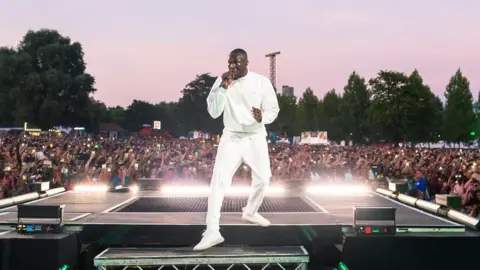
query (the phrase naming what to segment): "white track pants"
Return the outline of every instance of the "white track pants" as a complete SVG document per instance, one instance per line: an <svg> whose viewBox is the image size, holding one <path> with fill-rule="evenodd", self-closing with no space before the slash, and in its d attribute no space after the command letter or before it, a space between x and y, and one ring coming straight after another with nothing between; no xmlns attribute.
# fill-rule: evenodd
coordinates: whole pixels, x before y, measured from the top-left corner
<svg viewBox="0 0 480 270"><path fill-rule="evenodd" d="M271 173L267 141L264 136L257 136L250 138L243 138L239 139L231 136L222 136L219 143L210 188L210 194L208 200L208 209L206 222L208 230L219 231L220 213L224 198L225 192L231 185L233 176L241 163L244 162L249 165L252 171L252 187L245 211L246 214L255 214L258 210L263 201L265 190L270 181Z"/></svg>

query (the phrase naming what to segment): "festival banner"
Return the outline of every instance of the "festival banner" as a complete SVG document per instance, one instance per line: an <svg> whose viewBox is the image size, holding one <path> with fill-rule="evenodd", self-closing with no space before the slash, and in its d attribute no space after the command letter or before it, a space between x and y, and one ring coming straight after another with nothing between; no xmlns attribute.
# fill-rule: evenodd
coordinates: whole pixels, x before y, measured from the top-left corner
<svg viewBox="0 0 480 270"><path fill-rule="evenodd" d="M308 132L303 132L301 133L301 137L300 144L307 144L316 145L325 144L329 144L328 139L327 132L325 131L306 131Z"/></svg>

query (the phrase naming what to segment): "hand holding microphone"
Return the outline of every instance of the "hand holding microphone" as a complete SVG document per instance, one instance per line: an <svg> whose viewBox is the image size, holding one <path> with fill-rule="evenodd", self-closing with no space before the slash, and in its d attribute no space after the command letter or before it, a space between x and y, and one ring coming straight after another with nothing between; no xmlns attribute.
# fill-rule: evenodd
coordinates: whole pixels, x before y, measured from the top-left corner
<svg viewBox="0 0 480 270"><path fill-rule="evenodd" d="M222 76L222 80L221 87L225 89L228 89L229 85L232 83L233 79L233 74L230 72L225 72Z"/></svg>
<svg viewBox="0 0 480 270"><path fill-rule="evenodd" d="M260 123L262 120L262 110L258 108L252 107L252 113L255 120Z"/></svg>

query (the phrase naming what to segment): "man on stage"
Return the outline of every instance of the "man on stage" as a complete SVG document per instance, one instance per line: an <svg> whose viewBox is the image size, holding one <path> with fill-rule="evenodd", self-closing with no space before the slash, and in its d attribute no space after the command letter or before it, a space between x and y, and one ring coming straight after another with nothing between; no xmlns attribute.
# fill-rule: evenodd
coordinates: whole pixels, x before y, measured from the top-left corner
<svg viewBox="0 0 480 270"><path fill-rule="evenodd" d="M265 125L274 122L279 112L279 107L276 94L269 79L261 75L248 70L248 60L247 53L241 49L235 49L230 54L228 62L228 71L216 80L207 99L208 111L212 118L216 119L223 113L224 130L219 144L210 187L211 191L208 199L207 228L200 243L195 246L193 250L204 250L223 242L224 240L219 231L220 213L226 189L231 186L232 178L242 161L251 167L252 173L252 189L246 206L243 210L242 220L265 227L269 226L270 222L259 214L258 210L263 201L265 190L270 181L271 173Z"/></svg>

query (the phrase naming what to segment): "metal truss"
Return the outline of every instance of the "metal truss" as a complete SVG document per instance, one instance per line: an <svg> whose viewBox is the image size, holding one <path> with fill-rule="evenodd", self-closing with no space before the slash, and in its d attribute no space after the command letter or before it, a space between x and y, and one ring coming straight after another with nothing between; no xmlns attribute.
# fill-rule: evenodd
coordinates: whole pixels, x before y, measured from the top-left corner
<svg viewBox="0 0 480 270"><path fill-rule="evenodd" d="M254 264L249 266L246 264L232 264L228 266L222 265L223 266L207 264L187 265L191 267L194 266L191 270L196 270L200 267L207 267L211 270L219 270L218 266L223 268L221 269L229 270L236 266L243 266L243 269L252 270L251 267L262 267L261 270L266 270L268 267L275 266L282 270L307 270L307 263L288 263L288 267L284 262L283 266L281 263L269 263L265 264ZM186 265L181 266L171 265L160 265L153 268L153 266L148 266L149 269L166 270L167 267L177 270L185 269ZM147 266L139 266L132 265L128 266L123 266L122 270L132 269L145 270L141 267L147 267ZM103 270L118 269L120 268L114 267L98 266L98 270Z"/></svg>

